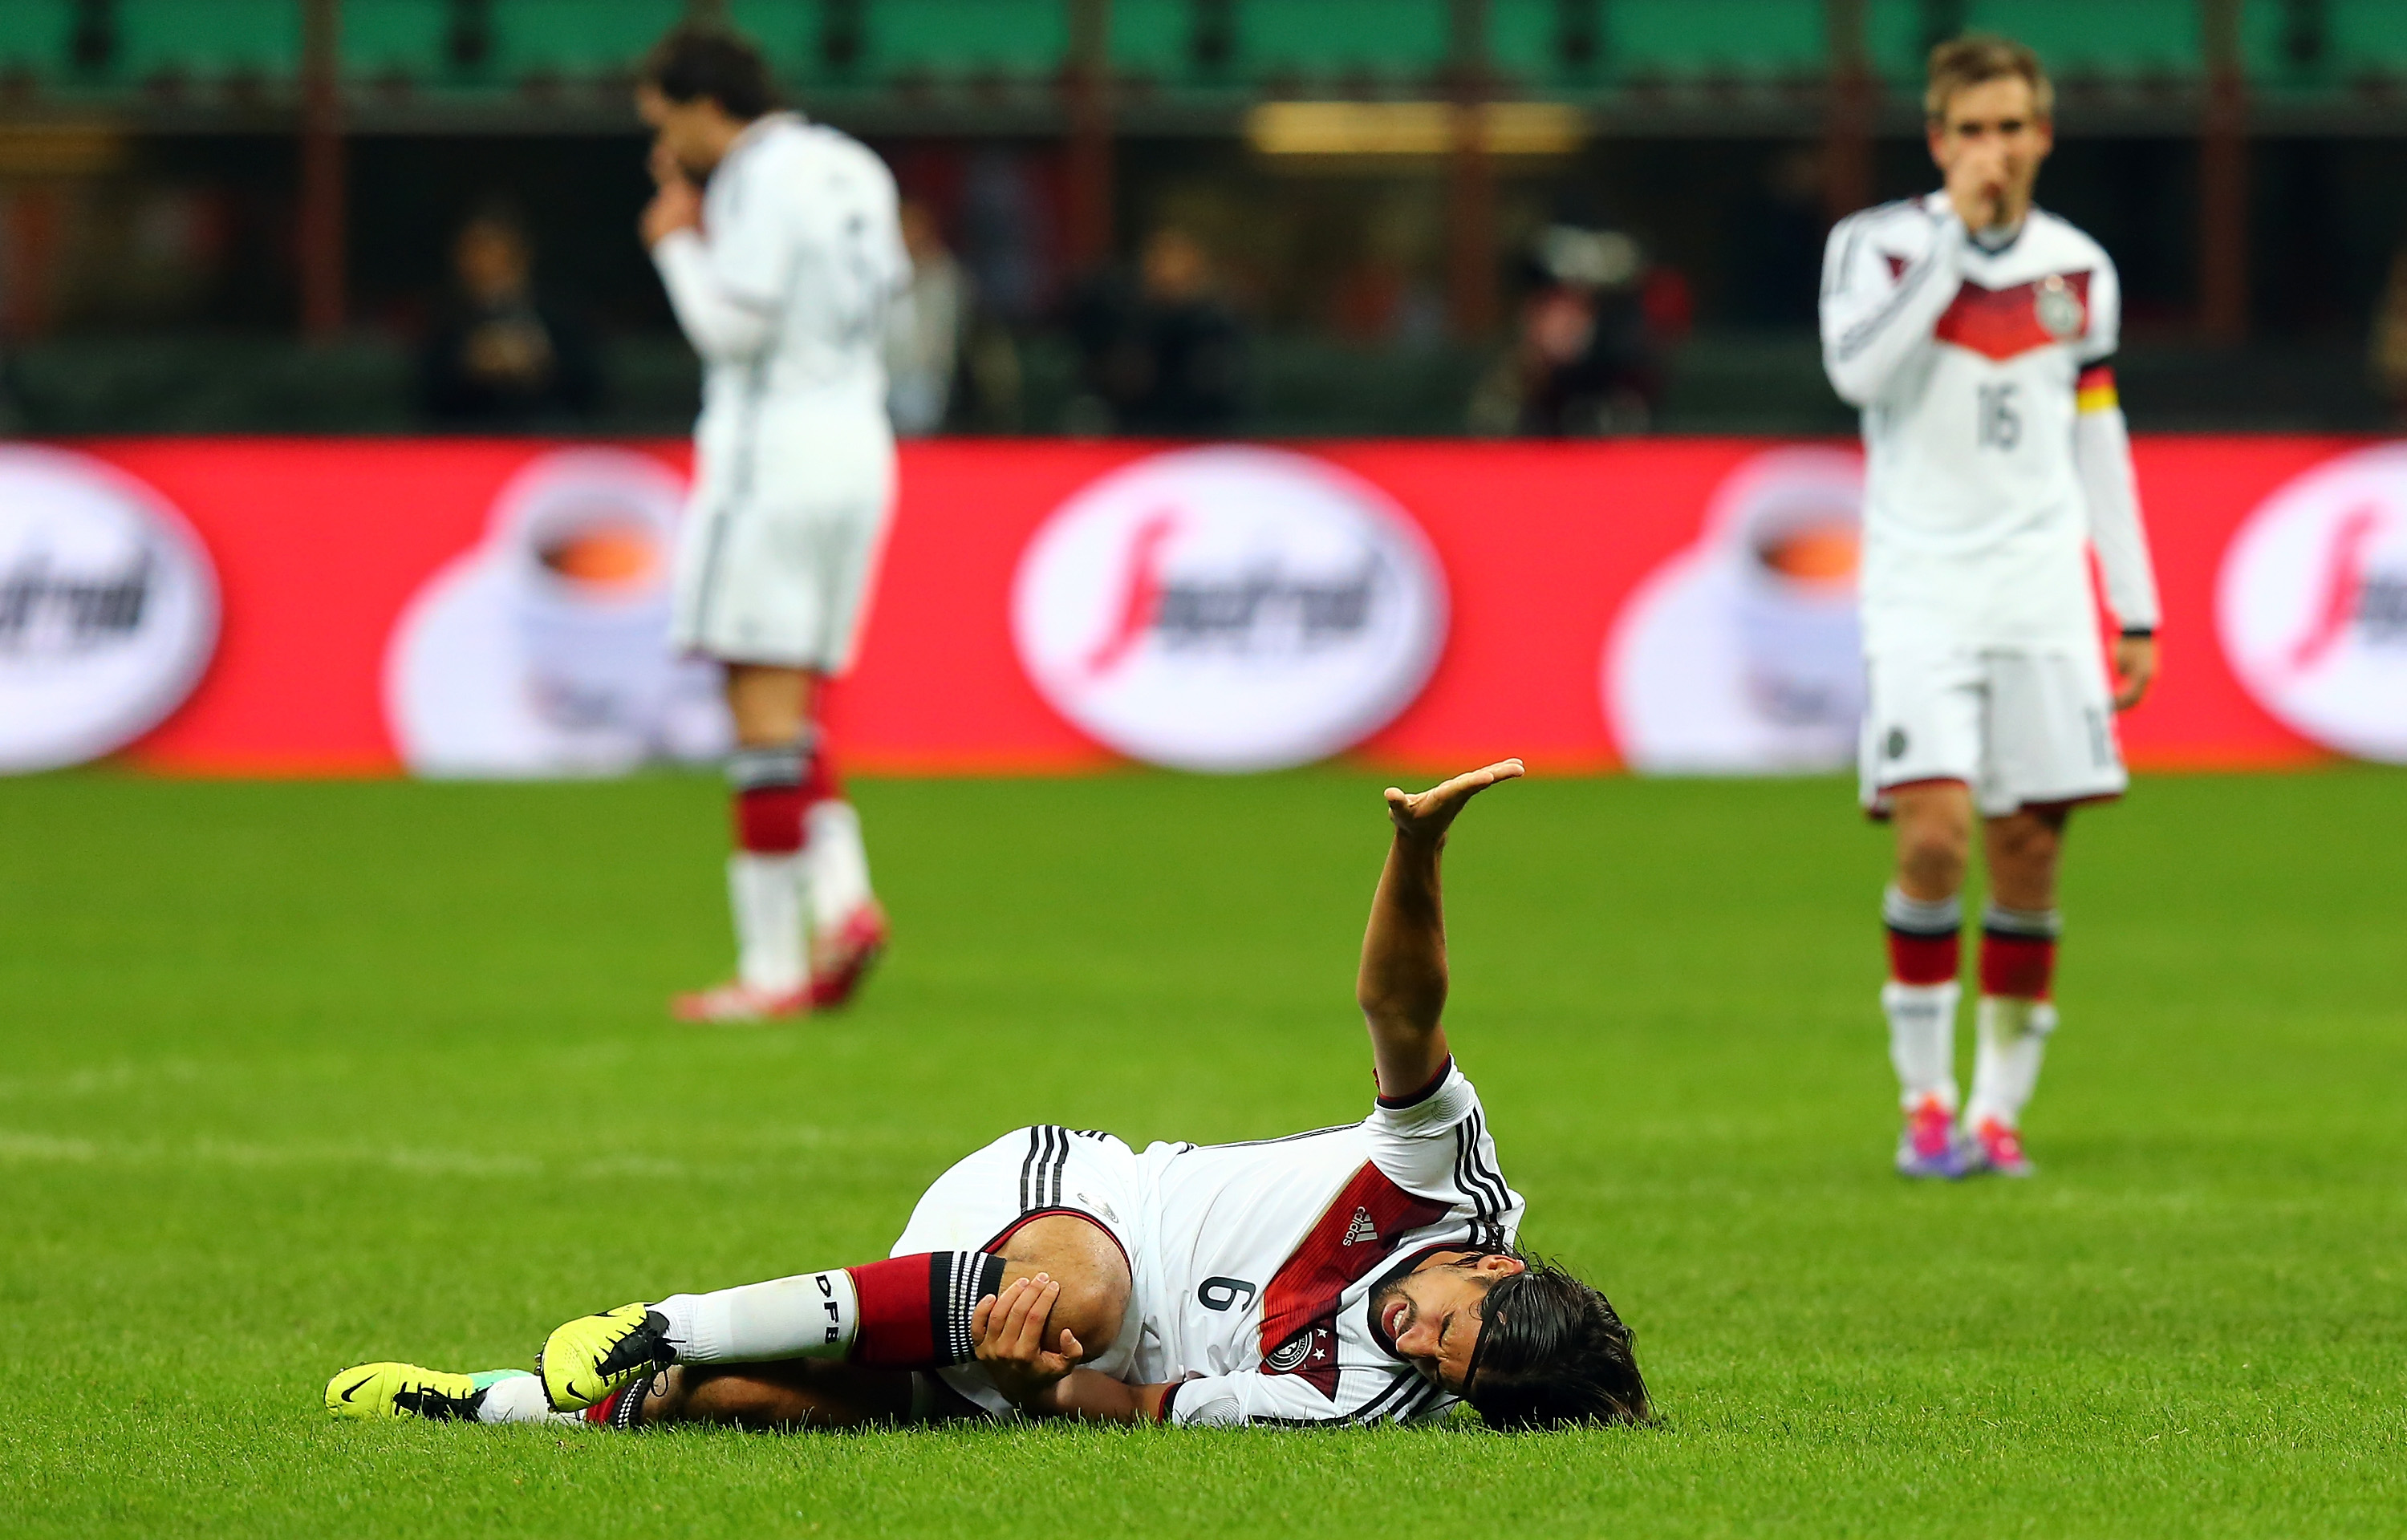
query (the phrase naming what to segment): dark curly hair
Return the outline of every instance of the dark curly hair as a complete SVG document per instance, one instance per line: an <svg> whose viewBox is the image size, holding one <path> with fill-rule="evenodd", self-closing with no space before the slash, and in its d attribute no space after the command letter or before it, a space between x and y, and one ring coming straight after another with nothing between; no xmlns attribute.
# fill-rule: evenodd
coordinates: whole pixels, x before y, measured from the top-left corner
<svg viewBox="0 0 2407 1540"><path fill-rule="evenodd" d="M1523 1256L1527 1270L1500 1279L1489 1288L1481 1305L1482 1326L1463 1394L1488 1426L1514 1431L1583 1424L1650 1423L1654 1417L1633 1350L1631 1334L1603 1294L1547 1260Z"/></svg>
<svg viewBox="0 0 2407 1540"><path fill-rule="evenodd" d="M641 79L672 102L682 105L709 97L730 117L745 120L759 119L777 106L776 88L767 63L757 48L738 34L718 27L688 25L673 29L649 51L642 69Z"/></svg>

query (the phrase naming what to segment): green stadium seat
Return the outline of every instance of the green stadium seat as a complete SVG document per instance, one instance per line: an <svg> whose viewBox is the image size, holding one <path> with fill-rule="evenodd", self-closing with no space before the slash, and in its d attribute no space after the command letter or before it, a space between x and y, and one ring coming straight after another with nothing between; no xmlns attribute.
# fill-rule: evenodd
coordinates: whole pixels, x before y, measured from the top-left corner
<svg viewBox="0 0 2407 1540"><path fill-rule="evenodd" d="M1114 0L1110 53L1116 71L1166 92L1423 94L1438 88L1448 56L1449 0ZM1653 85L1759 86L1814 80L1826 66L1826 8L1813 0L1489 0L1489 56L1508 87L1524 94L1584 96ZM808 89L866 92L1002 84L1042 89L1059 78L1068 44L1067 0L728 0L732 18L762 44L781 76ZM683 0L489 0L478 57L462 60L453 41L463 9L452 0L343 0L343 69L349 79L445 92L513 90L534 80L605 80L620 78L686 9ZM77 0L0 0L0 73L68 96L139 92L167 81L289 80L299 64L299 0L113 0L112 49L97 67L77 62ZM2029 41L2060 78L2078 82L2193 82L2203 69L2197 0L1963 0L1937 8L1923 0L1865 0L1868 50L1876 74L1901 93L1918 84L1934 10ZM2247 1L2243 9L2243 50L2252 83L2270 95L2361 91L2368 82L2407 81L2407 34L2398 0Z"/></svg>

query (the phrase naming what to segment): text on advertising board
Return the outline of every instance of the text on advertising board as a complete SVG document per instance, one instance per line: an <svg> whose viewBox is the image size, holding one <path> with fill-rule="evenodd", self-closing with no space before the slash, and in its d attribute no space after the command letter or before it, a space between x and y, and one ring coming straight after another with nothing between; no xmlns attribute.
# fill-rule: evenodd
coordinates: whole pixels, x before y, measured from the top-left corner
<svg viewBox="0 0 2407 1540"><path fill-rule="evenodd" d="M73 452L28 446L0 446L0 770L31 770L77 763L109 753L138 737L178 707L197 681L214 647L218 617L215 580L204 549L177 512L149 487L110 465Z"/></svg>
<svg viewBox="0 0 2407 1540"><path fill-rule="evenodd" d="M1444 641L1446 602L1440 569L1413 520L1382 491L1334 466L1301 454L1260 448L1218 447L1161 453L1117 470L1081 488L1038 530L1019 565L1011 600L1014 638L1020 659L1045 699L1080 728L1115 750L1149 762L1192 770L1237 772L1306 763L1356 743L1406 707L1427 679Z"/></svg>

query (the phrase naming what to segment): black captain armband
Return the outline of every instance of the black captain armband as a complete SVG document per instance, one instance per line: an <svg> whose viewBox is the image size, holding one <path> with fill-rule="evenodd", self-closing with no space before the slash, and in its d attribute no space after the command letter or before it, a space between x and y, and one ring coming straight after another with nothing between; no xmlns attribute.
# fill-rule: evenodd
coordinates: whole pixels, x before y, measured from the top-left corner
<svg viewBox="0 0 2407 1540"><path fill-rule="evenodd" d="M2156 635L2156 627L2128 627L2120 629L2119 635L2124 640L2153 640Z"/></svg>

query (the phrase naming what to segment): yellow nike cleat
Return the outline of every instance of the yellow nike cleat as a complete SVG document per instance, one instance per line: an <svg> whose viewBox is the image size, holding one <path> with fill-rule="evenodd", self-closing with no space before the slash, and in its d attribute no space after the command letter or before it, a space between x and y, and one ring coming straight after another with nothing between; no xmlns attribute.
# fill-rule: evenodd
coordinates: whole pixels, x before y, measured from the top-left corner
<svg viewBox="0 0 2407 1540"><path fill-rule="evenodd" d="M644 1373L675 1363L674 1352L666 1339L667 1320L640 1302L569 1321L552 1332L536 1359L548 1402L558 1411L576 1411L597 1404Z"/></svg>
<svg viewBox="0 0 2407 1540"><path fill-rule="evenodd" d="M445 1373L405 1363L386 1362L355 1366L338 1373L327 1384L324 1398L327 1410L337 1418L381 1419L413 1416L432 1420L473 1420L485 1386L477 1383L496 1377Z"/></svg>

